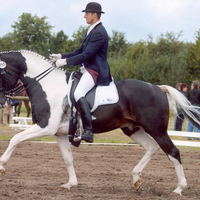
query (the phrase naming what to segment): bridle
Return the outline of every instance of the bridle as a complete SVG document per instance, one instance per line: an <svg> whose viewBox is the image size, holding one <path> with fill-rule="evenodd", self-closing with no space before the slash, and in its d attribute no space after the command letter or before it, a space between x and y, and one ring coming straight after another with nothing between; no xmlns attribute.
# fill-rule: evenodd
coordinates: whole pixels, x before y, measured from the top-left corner
<svg viewBox="0 0 200 200"><path fill-rule="evenodd" d="M18 83L14 88L10 88L12 87L9 80L8 75L8 74L21 80L22 78L21 76L21 79L19 74L19 77L13 74L12 70L8 69L5 62L0 60L0 78L2 81L2 88L0 88L0 92L2 91L5 97L11 98L18 95L25 90L26 90L37 83L39 81L55 69L56 67L55 65L49 68L34 78L24 84L20 83ZM2 62L2 67L1 65Z"/></svg>
<svg viewBox="0 0 200 200"><path fill-rule="evenodd" d="M8 74L10 74L10 73L6 68L6 64L5 62L0 60L0 76L2 84L2 88L0 88L0 91L4 92L3 93L3 94L7 94L11 87L10 82L8 80Z"/></svg>

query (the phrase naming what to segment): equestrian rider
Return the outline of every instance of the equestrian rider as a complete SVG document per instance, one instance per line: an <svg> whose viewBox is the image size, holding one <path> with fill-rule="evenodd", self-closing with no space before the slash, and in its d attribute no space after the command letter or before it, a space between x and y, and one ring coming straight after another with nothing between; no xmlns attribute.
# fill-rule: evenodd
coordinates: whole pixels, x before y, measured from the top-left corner
<svg viewBox="0 0 200 200"><path fill-rule="evenodd" d="M85 96L95 85L109 85L112 79L109 67L107 60L108 42L108 35L106 30L100 21L101 13L104 13L101 8L101 4L94 2L90 2L82 12L85 12L84 18L86 19L87 24L90 24L90 27L82 44L76 51L64 54L51 54L49 58L53 61L57 60L55 66L60 67L66 64L68 67L80 64L82 65L81 70L82 74L83 74L74 93L74 97L78 107L80 111L83 124L84 132L82 135L82 140L85 140L87 142L93 142L93 135L92 120L89 107L87 102Z"/></svg>

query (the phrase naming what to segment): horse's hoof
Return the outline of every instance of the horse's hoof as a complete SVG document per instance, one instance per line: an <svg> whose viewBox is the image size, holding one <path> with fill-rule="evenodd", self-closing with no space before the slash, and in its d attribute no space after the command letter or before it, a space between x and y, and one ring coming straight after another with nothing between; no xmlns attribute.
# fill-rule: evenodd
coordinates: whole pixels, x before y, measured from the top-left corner
<svg viewBox="0 0 200 200"><path fill-rule="evenodd" d="M56 190L61 191L69 191L70 189L71 188L67 189L69 188L60 187Z"/></svg>
<svg viewBox="0 0 200 200"><path fill-rule="evenodd" d="M79 184L75 183L74 184L72 183L66 183L68 184L61 185L58 189L58 191L67 191L71 189L73 187L75 187Z"/></svg>
<svg viewBox="0 0 200 200"><path fill-rule="evenodd" d="M138 190L141 186L143 182L142 183L142 179L139 179L134 185L136 190Z"/></svg>
<svg viewBox="0 0 200 200"><path fill-rule="evenodd" d="M0 176L4 174L5 172L4 168L3 170L2 168L0 171Z"/></svg>
<svg viewBox="0 0 200 200"><path fill-rule="evenodd" d="M173 196L182 196L178 193L174 192L170 195Z"/></svg>

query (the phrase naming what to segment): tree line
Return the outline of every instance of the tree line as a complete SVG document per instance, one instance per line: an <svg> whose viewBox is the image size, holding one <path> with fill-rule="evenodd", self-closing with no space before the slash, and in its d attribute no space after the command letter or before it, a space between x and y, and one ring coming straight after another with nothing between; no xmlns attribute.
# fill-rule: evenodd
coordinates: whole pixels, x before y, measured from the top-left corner
<svg viewBox="0 0 200 200"><path fill-rule="evenodd" d="M174 86L178 82L189 84L194 80L198 80L200 76L200 28L194 35L196 41L193 43L187 43L180 40L180 38L183 34L182 30L179 33L169 32L162 34L155 40L149 35L146 41L143 40L133 43L128 42L125 37L125 33L114 30L109 38L108 61L115 81L125 79L136 79L160 85L163 84ZM51 49L51 52L56 53L65 53L73 51L80 47L85 37L85 35L89 27L87 26L80 26L78 30L74 32L71 39L62 30L56 34L51 32L53 27L47 21L47 17L45 16L40 18L36 15L33 16L29 13L23 13L13 25L11 25L13 31L0 38L0 52L3 51L25 49L36 52L48 58L48 49ZM69 71L77 70L78 66L71 69L66 69Z"/></svg>

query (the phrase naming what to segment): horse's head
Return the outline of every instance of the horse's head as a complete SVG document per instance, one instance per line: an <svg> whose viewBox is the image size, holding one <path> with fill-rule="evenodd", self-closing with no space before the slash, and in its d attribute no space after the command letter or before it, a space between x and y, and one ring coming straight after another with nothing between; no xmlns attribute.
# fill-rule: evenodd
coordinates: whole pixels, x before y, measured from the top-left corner
<svg viewBox="0 0 200 200"><path fill-rule="evenodd" d="M14 88L21 75L26 72L26 66L25 59L21 54L20 52L8 52L6 53L0 53L0 105L2 105L4 104L6 99L5 96L6 95Z"/></svg>

